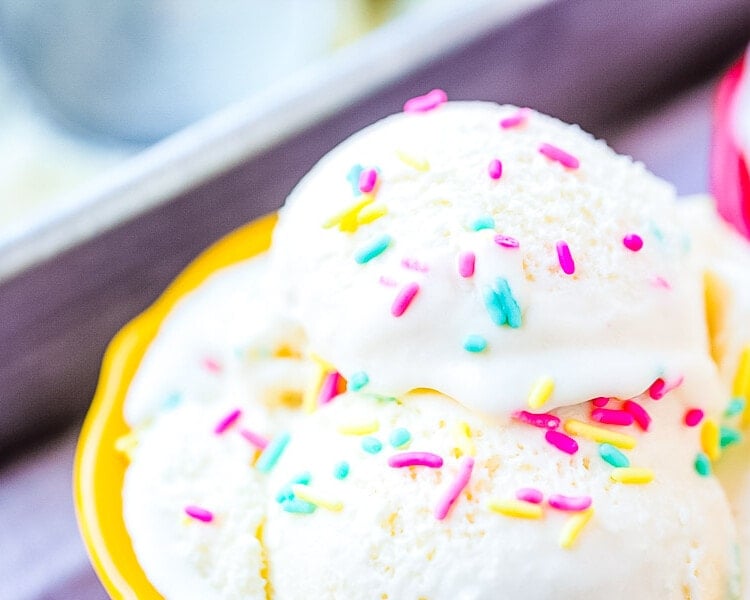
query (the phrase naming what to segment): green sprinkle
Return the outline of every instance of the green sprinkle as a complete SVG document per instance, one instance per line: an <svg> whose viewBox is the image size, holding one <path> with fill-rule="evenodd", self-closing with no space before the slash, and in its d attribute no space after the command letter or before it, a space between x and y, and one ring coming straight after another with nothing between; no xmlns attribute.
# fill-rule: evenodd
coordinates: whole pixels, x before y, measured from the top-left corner
<svg viewBox="0 0 750 600"><path fill-rule="evenodd" d="M743 397L735 397L730 400L724 413L726 417L733 417L738 415L742 413L745 408L746 402Z"/></svg>
<svg viewBox="0 0 750 600"><path fill-rule="evenodd" d="M408 444L411 440L411 434L407 429L403 428L396 428L390 433L389 440L391 446L395 448L400 448Z"/></svg>
<svg viewBox="0 0 750 600"><path fill-rule="evenodd" d="M336 479L343 480L348 476L350 468L348 462L343 461L334 466L334 476Z"/></svg>
<svg viewBox="0 0 750 600"><path fill-rule="evenodd" d="M699 475L705 477L711 475L711 465L707 455L700 451L696 456L694 464L694 468Z"/></svg>
<svg viewBox="0 0 750 600"><path fill-rule="evenodd" d="M316 506L305 501L296 498L294 499L287 500L282 503L282 508L285 512L301 514L310 514L316 511Z"/></svg>
<svg viewBox="0 0 750 600"><path fill-rule="evenodd" d="M474 353L479 353L484 351L487 346L487 342L485 338L480 335L474 334L469 334L465 339L463 345L464 349L469 352Z"/></svg>
<svg viewBox="0 0 750 600"><path fill-rule="evenodd" d="M361 164L356 164L351 167L348 173L346 178L352 187L352 191L355 196L360 196L362 192L359 187L359 182L360 176L364 168Z"/></svg>
<svg viewBox="0 0 750 600"><path fill-rule="evenodd" d="M614 446L608 443L603 443L599 445L599 454L604 461L616 468L625 468L630 466L630 462L627 456Z"/></svg>
<svg viewBox="0 0 750 600"><path fill-rule="evenodd" d="M256 469L263 473L269 473L274 467L282 454L290 440L290 435L285 432L278 435L271 440L268 445L261 454L256 463Z"/></svg>
<svg viewBox="0 0 750 600"><path fill-rule="evenodd" d="M501 277L497 279L495 287L496 294L500 297L500 302L506 317L507 325L513 328L519 328L522 323L522 317L520 308L516 300L512 294L509 283L506 279Z"/></svg>
<svg viewBox="0 0 750 600"><path fill-rule="evenodd" d="M721 448L724 448L734 444L739 443L742 439L742 434L737 430L723 425L720 429L720 444Z"/></svg>
<svg viewBox="0 0 750 600"><path fill-rule="evenodd" d="M474 231L478 231L486 229L494 229L495 225L494 219L490 215L480 217L471 223L470 228Z"/></svg>
<svg viewBox="0 0 750 600"><path fill-rule="evenodd" d="M367 374L363 371L359 371L351 375L348 381L348 386L350 390L354 391L358 391L360 390L369 383L369 378Z"/></svg>
<svg viewBox="0 0 750 600"><path fill-rule="evenodd" d="M363 450L370 454L375 454L379 453L382 449L382 443L376 438L371 436L367 436L362 439L361 445Z"/></svg>
<svg viewBox="0 0 750 600"><path fill-rule="evenodd" d="M392 241L390 235L383 235L360 250L355 255L355 261L359 264L363 264L367 263L384 252L388 248Z"/></svg>

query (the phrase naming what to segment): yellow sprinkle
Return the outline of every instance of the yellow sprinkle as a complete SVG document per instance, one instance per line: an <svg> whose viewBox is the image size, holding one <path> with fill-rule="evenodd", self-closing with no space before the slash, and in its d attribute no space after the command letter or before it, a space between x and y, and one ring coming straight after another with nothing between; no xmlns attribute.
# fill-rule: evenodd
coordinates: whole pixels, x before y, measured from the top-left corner
<svg viewBox="0 0 750 600"><path fill-rule="evenodd" d="M720 445L720 430L718 424L712 419L705 419L702 425L700 433L701 447L711 461L715 461L719 459L721 454Z"/></svg>
<svg viewBox="0 0 750 600"><path fill-rule="evenodd" d="M138 436L136 431L132 431L119 437L115 440L114 447L116 451L122 454L130 461L132 460L133 452L138 444Z"/></svg>
<svg viewBox="0 0 750 600"><path fill-rule="evenodd" d="M619 468L614 468L611 473L610 476L613 481L626 484L645 484L651 482L654 478L653 470L647 468L631 467L623 467Z"/></svg>
<svg viewBox="0 0 750 600"><path fill-rule="evenodd" d="M319 495L316 491L305 485L297 484L293 484L291 487L295 497L314 505L331 511L338 512L343 509L343 504L341 501L328 499Z"/></svg>
<svg viewBox="0 0 750 600"><path fill-rule="evenodd" d="M399 150L396 154L399 159L406 165L411 167L416 170L420 171L425 172L429 171L430 167L429 162L425 159L419 159L412 156L404 152Z"/></svg>
<svg viewBox="0 0 750 600"><path fill-rule="evenodd" d="M573 546L585 525L590 521L594 513L593 507L569 517L562 529L559 539L559 543L562 548L568 549Z"/></svg>
<svg viewBox="0 0 750 600"><path fill-rule="evenodd" d="M612 431L576 420L570 419L565 421L564 428L567 434L583 437L599 443L608 443L619 448L628 449L633 449L636 445L636 439L630 436Z"/></svg>
<svg viewBox="0 0 750 600"><path fill-rule="evenodd" d="M475 456L475 447L472 439L469 425L465 421L461 421L455 424L453 432L455 445L464 455Z"/></svg>
<svg viewBox="0 0 750 600"><path fill-rule="evenodd" d="M379 218L386 215L388 211L385 205L371 205L364 208L357 216L357 225L365 225L371 223Z"/></svg>
<svg viewBox="0 0 750 600"><path fill-rule="evenodd" d="M549 377L542 377L536 381L532 387L528 397L528 404L531 409L539 409L549 400L554 390L554 380Z"/></svg>
<svg viewBox="0 0 750 600"><path fill-rule="evenodd" d="M315 411L320 391L328 371L321 363L315 361L315 376L311 384L306 389L303 395L302 406L304 412L311 413Z"/></svg>
<svg viewBox="0 0 750 600"><path fill-rule="evenodd" d="M543 515L543 511L541 505L531 503L520 500L510 499L504 500L494 499L489 501L488 507L491 511L511 517L530 519L540 519Z"/></svg>
<svg viewBox="0 0 750 600"><path fill-rule="evenodd" d="M735 375L732 393L733 397L737 397L744 398L746 402L746 406L742 418L742 424L746 426L750 424L750 345L744 348L741 353L738 368Z"/></svg>
<svg viewBox="0 0 750 600"><path fill-rule="evenodd" d="M338 430L341 433L347 435L359 435L357 436L367 435L378 431L380 426L378 420L356 423L350 423L339 425Z"/></svg>
<svg viewBox="0 0 750 600"><path fill-rule="evenodd" d="M329 229L337 225L340 231L352 233L356 231L358 227L358 215L362 209L374 201L374 196L370 194L365 194L362 199L327 220L323 224L323 228Z"/></svg>

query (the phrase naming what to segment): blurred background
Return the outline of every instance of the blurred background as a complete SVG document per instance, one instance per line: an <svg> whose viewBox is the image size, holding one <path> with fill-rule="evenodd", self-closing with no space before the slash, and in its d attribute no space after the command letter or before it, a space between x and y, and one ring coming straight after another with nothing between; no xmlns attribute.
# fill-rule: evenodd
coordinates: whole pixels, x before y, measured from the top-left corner
<svg viewBox="0 0 750 600"><path fill-rule="evenodd" d="M718 78L750 42L750 3L744 0L277 0L0 0L0 517L5 525L1 538L0 599L105 598L86 557L75 526L70 487L75 439L92 396L105 344L124 323L148 306L168 283L201 249L242 223L279 207L299 177L330 148L359 128L400 109L404 99L440 86L453 99L484 99L533 107L582 126L674 183L682 194L706 192L713 92Z"/></svg>

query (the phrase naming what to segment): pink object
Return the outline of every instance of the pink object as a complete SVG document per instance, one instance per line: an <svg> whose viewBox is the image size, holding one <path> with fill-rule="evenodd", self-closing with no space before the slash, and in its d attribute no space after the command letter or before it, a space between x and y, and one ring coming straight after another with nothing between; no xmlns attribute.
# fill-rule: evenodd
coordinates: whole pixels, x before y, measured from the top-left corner
<svg viewBox="0 0 750 600"><path fill-rule="evenodd" d="M494 242L498 245L505 248L517 248L521 245L518 240L508 235L499 234L494 237Z"/></svg>
<svg viewBox="0 0 750 600"><path fill-rule="evenodd" d="M668 383L663 378L657 378L652 384L649 389L649 396L654 400L660 400L668 393L681 385L683 381L683 376L680 376L673 381Z"/></svg>
<svg viewBox="0 0 750 600"><path fill-rule="evenodd" d="M515 495L517 499L534 504L540 504L543 500L544 497L542 492L535 488L521 488L516 491Z"/></svg>
<svg viewBox="0 0 750 600"><path fill-rule="evenodd" d="M637 402L632 400L626 400L622 405L623 409L632 415L635 421L643 431L648 431L651 422L651 418L647 411Z"/></svg>
<svg viewBox="0 0 750 600"><path fill-rule="evenodd" d="M320 389L318 400L319 405L324 405L331 401L339 392L339 381L341 376L336 370L327 374Z"/></svg>
<svg viewBox="0 0 750 600"><path fill-rule="evenodd" d="M215 518L212 512L203 508L197 506L189 505L184 508L185 513L192 518L206 523L210 522Z"/></svg>
<svg viewBox="0 0 750 600"><path fill-rule="evenodd" d="M504 119L500 120L499 125L502 129L507 129L516 127L521 125L525 123L528 117L530 111L526 108L521 108L513 115Z"/></svg>
<svg viewBox="0 0 750 600"><path fill-rule="evenodd" d="M220 363L216 360L210 357L203 358L203 366L209 371L213 373L219 373L222 369Z"/></svg>
<svg viewBox="0 0 750 600"><path fill-rule="evenodd" d="M628 249L634 252L637 252L641 250L643 246L643 240L639 235L635 234L627 234L623 239L623 245Z"/></svg>
<svg viewBox="0 0 750 600"><path fill-rule="evenodd" d="M685 413L684 420L685 424L689 427L694 427L698 425L704 418L704 414L703 410L695 408L696 409L690 409Z"/></svg>
<svg viewBox="0 0 750 600"><path fill-rule="evenodd" d="M360 172L359 183L359 190L364 193L368 193L372 191L375 187L377 182L377 171L374 169L367 169Z"/></svg>
<svg viewBox="0 0 750 600"><path fill-rule="evenodd" d="M440 468L443 464L443 459L438 455L428 452L405 452L391 455L388 460L389 467L400 468L414 466L423 466L431 468Z"/></svg>
<svg viewBox="0 0 750 600"><path fill-rule="evenodd" d="M513 417L525 423L536 427L548 429L556 429L560 424L560 420L557 416L547 413L532 413L524 410L513 413Z"/></svg>
<svg viewBox="0 0 750 600"><path fill-rule="evenodd" d="M628 426L634 423L634 418L632 414L624 410L615 410L603 408L595 408L591 413L592 420L605 424L623 426Z"/></svg>
<svg viewBox="0 0 750 600"><path fill-rule="evenodd" d="M462 492L468 484L474 467L474 458L469 456L463 459L459 468L458 474L436 506L434 514L436 519L443 520L446 516Z"/></svg>
<svg viewBox="0 0 750 600"><path fill-rule="evenodd" d="M592 404L596 407L601 408L605 407L608 403L610 398L606 397L598 397L591 400Z"/></svg>
<svg viewBox="0 0 750 600"><path fill-rule="evenodd" d="M584 496L572 497L559 494L554 494L549 497L548 502L550 506L556 509L566 511L582 511L587 509L591 506L592 500L590 496Z"/></svg>
<svg viewBox="0 0 750 600"><path fill-rule="evenodd" d="M563 166L569 169L577 169L580 165L579 161L577 158L563 150L553 145L546 143L542 143L539 148L539 152L546 157L559 163Z"/></svg>
<svg viewBox="0 0 750 600"><path fill-rule="evenodd" d="M496 159L492 159L488 166L488 174L491 179L496 180L500 179L502 175L502 164L500 160Z"/></svg>
<svg viewBox="0 0 750 600"><path fill-rule="evenodd" d="M385 286L390 287L395 287L398 285L396 281L387 277L383 276L382 275L379 279L379 283Z"/></svg>
<svg viewBox="0 0 750 600"><path fill-rule="evenodd" d="M575 264L570 251L569 247L565 241L558 241L556 245L558 260L563 272L569 275L573 274L575 271Z"/></svg>
<svg viewBox="0 0 750 600"><path fill-rule="evenodd" d="M464 252L459 255L458 260L458 270L461 277L467 278L473 276L475 269L475 262L476 258L474 252Z"/></svg>
<svg viewBox="0 0 750 600"><path fill-rule="evenodd" d="M425 273L429 271L429 267L419 262L418 260L410 258L404 258L401 262L402 267L412 270L420 272Z"/></svg>
<svg viewBox="0 0 750 600"><path fill-rule="evenodd" d="M235 409L228 414L219 421L216 425L214 429L214 433L218 435L223 433L241 417L242 411L239 409Z"/></svg>
<svg viewBox="0 0 750 600"><path fill-rule="evenodd" d="M668 290L671 290L671 286L668 281L664 278L660 276L656 276L651 279L651 284L655 287L657 287Z"/></svg>
<svg viewBox="0 0 750 600"><path fill-rule="evenodd" d="M553 430L548 430L545 434L545 438L547 442L559 450L570 455L575 454L578 450L578 444L575 439L561 432Z"/></svg>
<svg viewBox="0 0 750 600"><path fill-rule="evenodd" d="M240 435L252 444L261 450L264 450L267 446L269 442L268 439L261 435L248 429L242 429L239 430Z"/></svg>
<svg viewBox="0 0 750 600"><path fill-rule="evenodd" d="M396 317L402 316L409 307L412 302L419 291L420 287L416 282L412 282L405 285L398 293L391 307L391 314Z"/></svg>
<svg viewBox="0 0 750 600"><path fill-rule="evenodd" d="M413 113L427 112L432 110L447 102L447 94L442 89L433 89L433 90L424 95L415 97L407 100L403 107L404 112Z"/></svg>

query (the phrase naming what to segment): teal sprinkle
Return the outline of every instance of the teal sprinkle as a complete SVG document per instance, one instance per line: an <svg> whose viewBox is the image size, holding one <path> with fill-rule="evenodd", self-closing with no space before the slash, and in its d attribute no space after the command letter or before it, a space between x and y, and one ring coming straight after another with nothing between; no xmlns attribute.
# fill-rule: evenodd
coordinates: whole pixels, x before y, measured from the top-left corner
<svg viewBox="0 0 750 600"><path fill-rule="evenodd" d="M649 224L651 232L654 236L659 242L663 242L664 240L664 234L662 230L653 222L650 222Z"/></svg>
<svg viewBox="0 0 750 600"><path fill-rule="evenodd" d="M181 394L175 391L169 394L163 402L162 405L162 409L166 410L170 410L175 408L181 402L182 398Z"/></svg>
<svg viewBox="0 0 750 600"><path fill-rule="evenodd" d="M703 452L699 452L696 456L694 464L694 468L699 475L705 477L711 475L711 465L710 461L707 456Z"/></svg>
<svg viewBox="0 0 750 600"><path fill-rule="evenodd" d="M738 415L742 413L745 408L746 402L743 397L736 397L731 399L724 413L726 417L733 417Z"/></svg>
<svg viewBox="0 0 750 600"><path fill-rule="evenodd" d="M367 263L384 252L388 248L391 243L391 237L388 235L383 235L360 250L355 255L355 261L359 264L363 264Z"/></svg>
<svg viewBox="0 0 750 600"><path fill-rule="evenodd" d="M501 301L495 290L488 286L484 289L483 296L485 307L491 319L495 325L500 326L505 325L507 320L502 305Z"/></svg>
<svg viewBox="0 0 750 600"><path fill-rule="evenodd" d="M400 448L408 444L411 440L411 434L407 429L403 428L396 428L390 433L389 438L390 445L395 448Z"/></svg>
<svg viewBox="0 0 750 600"><path fill-rule="evenodd" d="M348 462L344 461L338 463L334 468L334 476L336 479L343 480L348 476L350 469Z"/></svg>
<svg viewBox="0 0 750 600"><path fill-rule="evenodd" d="M487 346L487 342L485 338L480 335L475 334L471 334L466 336L463 344L463 348L467 351L473 353L479 353L485 350Z"/></svg>
<svg viewBox="0 0 750 600"><path fill-rule="evenodd" d="M722 426L720 429L720 446L724 448L734 444L739 443L742 439L742 434L738 430L728 427Z"/></svg>
<svg viewBox="0 0 750 600"><path fill-rule="evenodd" d="M599 445L599 454L604 461L616 468L630 467L630 462L627 456L614 446L608 443L603 443Z"/></svg>
<svg viewBox="0 0 750 600"><path fill-rule="evenodd" d="M282 509L286 512L300 514L310 514L316 511L316 506L300 499L291 499L283 502L282 505Z"/></svg>
<svg viewBox="0 0 750 600"><path fill-rule="evenodd" d="M348 173L346 178L352 186L352 191L355 196L360 196L362 192L360 191L359 186L359 178L364 168L361 164L356 164L351 167Z"/></svg>
<svg viewBox="0 0 750 600"><path fill-rule="evenodd" d="M370 454L375 454L379 453L382 449L382 443L376 438L371 436L367 436L362 439L361 445L363 450Z"/></svg>
<svg viewBox="0 0 750 600"><path fill-rule="evenodd" d="M263 473L268 473L273 469L286 447L290 440L290 435L285 432L274 437L263 451L256 463L256 469Z"/></svg>
<svg viewBox="0 0 750 600"><path fill-rule="evenodd" d="M352 391L359 391L369 383L369 376L364 371L360 371L351 375L348 381L348 388Z"/></svg>
<svg viewBox="0 0 750 600"><path fill-rule="evenodd" d="M470 228L474 231L478 231L486 229L494 229L495 225L494 219L490 215L480 217L471 223Z"/></svg>
<svg viewBox="0 0 750 600"><path fill-rule="evenodd" d="M398 402L398 398L393 396L389 396L378 394L373 393L371 394L367 394L367 396L377 401L382 402Z"/></svg>
<svg viewBox="0 0 750 600"><path fill-rule="evenodd" d="M276 501L280 503L294 499L294 494L291 485L296 484L309 485L312 479L310 472L303 472L290 480L290 482L282 487L276 495Z"/></svg>
<svg viewBox="0 0 750 600"><path fill-rule="evenodd" d="M522 317L520 308L516 300L512 294L508 281L504 278L498 278L496 282L495 289L500 298L502 308L506 316L506 321L509 327L514 328L519 328L522 323Z"/></svg>

